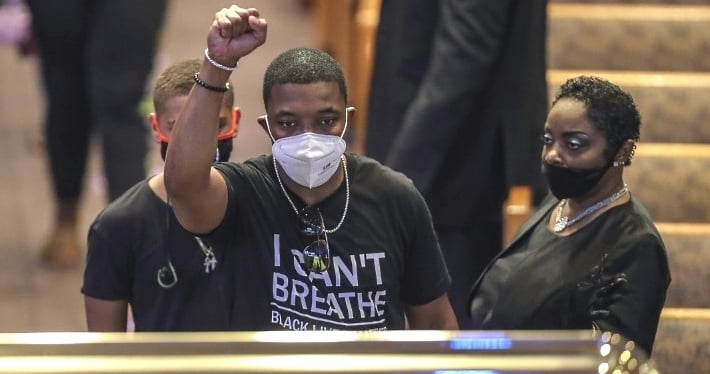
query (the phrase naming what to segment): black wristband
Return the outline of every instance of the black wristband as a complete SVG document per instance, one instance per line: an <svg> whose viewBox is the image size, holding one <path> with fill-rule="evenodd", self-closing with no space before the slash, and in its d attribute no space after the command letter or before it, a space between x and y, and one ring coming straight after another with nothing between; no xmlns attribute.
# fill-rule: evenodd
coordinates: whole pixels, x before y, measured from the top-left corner
<svg viewBox="0 0 710 374"><path fill-rule="evenodd" d="M197 85L211 91L223 93L229 90L230 86L229 82L225 83L226 84L222 87L218 86L213 86L208 84L202 80L201 80L199 76L199 72L196 72L193 77L194 80Z"/></svg>

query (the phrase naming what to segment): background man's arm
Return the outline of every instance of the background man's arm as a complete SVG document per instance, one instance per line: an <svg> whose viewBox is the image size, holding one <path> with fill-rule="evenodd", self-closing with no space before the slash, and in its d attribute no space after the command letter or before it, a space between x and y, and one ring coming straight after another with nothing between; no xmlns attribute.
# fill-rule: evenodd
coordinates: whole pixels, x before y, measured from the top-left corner
<svg viewBox="0 0 710 374"><path fill-rule="evenodd" d="M125 332L127 329L127 324L128 304L126 300L103 300L85 296L84 298L86 322L88 331L93 332Z"/></svg>

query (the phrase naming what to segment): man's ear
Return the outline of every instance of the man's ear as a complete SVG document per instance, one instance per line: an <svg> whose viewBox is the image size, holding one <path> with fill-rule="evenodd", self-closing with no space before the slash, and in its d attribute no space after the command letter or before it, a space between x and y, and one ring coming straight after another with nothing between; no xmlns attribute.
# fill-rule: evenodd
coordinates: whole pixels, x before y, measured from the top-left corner
<svg viewBox="0 0 710 374"><path fill-rule="evenodd" d="M348 116L348 120L353 119L357 111L357 109L353 106L348 106L350 107L346 107L347 114Z"/></svg>
<svg viewBox="0 0 710 374"><path fill-rule="evenodd" d="M155 142L160 143L160 132L159 128L157 115L155 112L151 112L148 116L148 120L150 124L152 136Z"/></svg>
<svg viewBox="0 0 710 374"><path fill-rule="evenodd" d="M343 129L343 133L340 135L342 136L344 135L348 128L352 129L357 127L354 125L354 120L356 111L355 107L351 106L349 106L345 108L346 118L347 122L346 123L346 128ZM356 132L355 130L351 130L350 129L351 133Z"/></svg>
<svg viewBox="0 0 710 374"><path fill-rule="evenodd" d="M238 132L239 128L239 126L242 114L241 109L238 107L234 107L233 106L232 111L233 120L235 124L235 137Z"/></svg>
<svg viewBox="0 0 710 374"><path fill-rule="evenodd" d="M270 133L268 127L267 118L266 120L266 115L263 115L256 118L258 123L264 131L268 134Z"/></svg>

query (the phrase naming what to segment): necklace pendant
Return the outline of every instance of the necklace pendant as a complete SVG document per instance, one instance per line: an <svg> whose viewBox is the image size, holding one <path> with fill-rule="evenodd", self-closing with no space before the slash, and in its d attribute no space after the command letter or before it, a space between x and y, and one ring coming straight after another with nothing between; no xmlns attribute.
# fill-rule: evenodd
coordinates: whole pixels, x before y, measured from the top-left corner
<svg viewBox="0 0 710 374"><path fill-rule="evenodd" d="M568 222L568 217L557 217L555 221L555 225L554 225L553 230L556 234L566 229Z"/></svg>
<svg viewBox="0 0 710 374"><path fill-rule="evenodd" d="M213 254L208 254L204 259L203 264L205 272L206 273L210 273L210 272L215 270L217 263L217 261Z"/></svg>

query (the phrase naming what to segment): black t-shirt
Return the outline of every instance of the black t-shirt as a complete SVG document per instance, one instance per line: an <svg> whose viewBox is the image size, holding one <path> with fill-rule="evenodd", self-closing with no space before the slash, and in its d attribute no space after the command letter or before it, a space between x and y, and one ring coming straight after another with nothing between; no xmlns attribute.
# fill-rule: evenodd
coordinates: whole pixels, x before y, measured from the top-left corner
<svg viewBox="0 0 710 374"><path fill-rule="evenodd" d="M82 291L87 296L105 300L127 300L131 306L136 331L211 331L228 330L230 326L231 295L227 262L222 249L212 245L217 262L214 269L206 273L204 263L205 255L193 235L182 228L167 205L153 193L146 180L139 183L110 204L99 214L89 229L87 260ZM157 281L157 271L168 264L168 255L179 279L172 288L162 288Z"/></svg>
<svg viewBox="0 0 710 374"><path fill-rule="evenodd" d="M347 166L350 185L349 207L342 226L327 236L333 258L327 273L307 273L302 264L303 248L314 240L301 232L302 225L277 182L272 156L260 156L241 164L227 163L216 164L226 180L229 192L229 201L225 218L218 228L208 236L210 242L231 253L234 281L233 328L239 330L376 330L405 328L404 305L420 305L431 301L445 293L450 281L425 202L410 180L373 160L360 156L347 154ZM344 182L335 193L317 205L322 213L327 230L336 227L342 216L346 200L346 185ZM299 209L305 205L295 194L289 195Z"/></svg>

